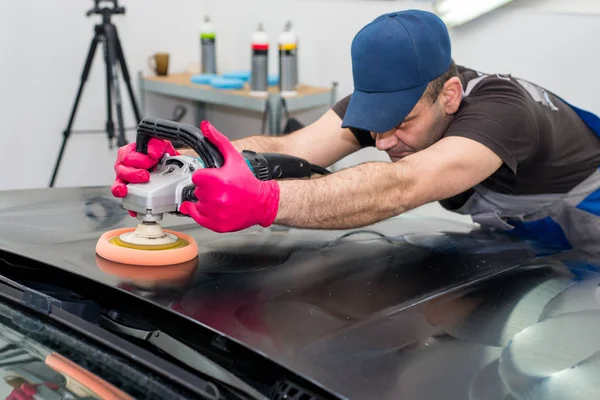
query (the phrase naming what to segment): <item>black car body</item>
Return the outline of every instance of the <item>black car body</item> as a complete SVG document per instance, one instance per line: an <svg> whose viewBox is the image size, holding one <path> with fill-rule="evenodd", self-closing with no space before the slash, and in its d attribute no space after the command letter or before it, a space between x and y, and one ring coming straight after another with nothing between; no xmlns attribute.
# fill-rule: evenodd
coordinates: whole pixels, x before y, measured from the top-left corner
<svg viewBox="0 0 600 400"><path fill-rule="evenodd" d="M583 249L557 250L546 244L524 241L454 221L405 215L361 229L338 231L290 229L284 227L256 228L222 235L203 229L187 217L165 216L162 226L192 235L201 249L198 258L187 264L159 267L126 266L106 261L95 254L96 241L103 232L136 224L106 187L9 191L0 194L0 244L3 280L52 296L52 287L72 291L89 305L78 307L80 318L123 339L132 337L125 327L167 335L170 341L160 342L143 337L131 342L185 371L206 378L207 372L193 357L205 357L215 362L218 377L225 370L267 398L310 399L314 398L519 400L524 399L600 399L600 257Z"/></svg>

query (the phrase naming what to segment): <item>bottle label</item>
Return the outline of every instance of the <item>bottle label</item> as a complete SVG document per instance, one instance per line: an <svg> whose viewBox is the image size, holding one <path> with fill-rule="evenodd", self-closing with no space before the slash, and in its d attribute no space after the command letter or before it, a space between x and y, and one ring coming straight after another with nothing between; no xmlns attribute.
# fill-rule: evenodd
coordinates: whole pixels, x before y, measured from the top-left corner
<svg viewBox="0 0 600 400"><path fill-rule="evenodd" d="M216 34L214 33L201 33L200 36L201 39L210 39L214 40L216 38Z"/></svg>
<svg viewBox="0 0 600 400"><path fill-rule="evenodd" d="M296 50L297 47L295 43L286 43L284 44L280 44L279 46L279 50L282 51L291 51Z"/></svg>

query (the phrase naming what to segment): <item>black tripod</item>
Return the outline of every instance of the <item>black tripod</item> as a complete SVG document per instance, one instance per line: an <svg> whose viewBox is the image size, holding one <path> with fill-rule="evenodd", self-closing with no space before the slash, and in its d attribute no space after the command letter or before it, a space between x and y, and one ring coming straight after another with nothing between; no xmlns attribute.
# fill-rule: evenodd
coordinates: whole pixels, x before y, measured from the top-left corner
<svg viewBox="0 0 600 400"><path fill-rule="evenodd" d="M95 25L95 33L91 43L81 78L80 84L68 124L63 134L63 140L49 186L53 187L67 142L71 134L71 129L84 85L87 80L90 68L99 42L104 42L104 56L106 67L107 115L106 130L109 142L109 149L113 147L112 141L115 136L112 109L112 98L114 94L119 133L117 143L119 147L127 144L123 119L120 90L117 67L117 63L119 63L123 74L123 78L126 83L137 123L141 121L137 105L134 96L126 63L116 28L111 22L111 15L116 14L125 14L125 7L118 7L118 0L107 0L115 4L112 8L104 7L100 9L99 4L103 0L95 0L95 7L86 13L88 17L93 14L102 15L102 24Z"/></svg>

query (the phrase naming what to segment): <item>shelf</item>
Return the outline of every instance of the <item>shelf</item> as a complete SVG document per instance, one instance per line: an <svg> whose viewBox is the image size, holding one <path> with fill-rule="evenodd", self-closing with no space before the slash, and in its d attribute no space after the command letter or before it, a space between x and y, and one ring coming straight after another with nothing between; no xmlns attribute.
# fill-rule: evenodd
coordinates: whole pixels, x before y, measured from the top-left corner
<svg viewBox="0 0 600 400"><path fill-rule="evenodd" d="M166 76L143 76L140 80L142 91L198 101L204 103L234 107L261 112L265 110L268 97L259 97L251 95L248 83L242 90L224 89L216 89L208 85L195 84L191 82L192 73L179 73ZM289 112L325 105L331 105L333 101L332 88L303 85L299 85L296 96L284 96ZM275 86L269 88L269 97L280 97L279 89Z"/></svg>

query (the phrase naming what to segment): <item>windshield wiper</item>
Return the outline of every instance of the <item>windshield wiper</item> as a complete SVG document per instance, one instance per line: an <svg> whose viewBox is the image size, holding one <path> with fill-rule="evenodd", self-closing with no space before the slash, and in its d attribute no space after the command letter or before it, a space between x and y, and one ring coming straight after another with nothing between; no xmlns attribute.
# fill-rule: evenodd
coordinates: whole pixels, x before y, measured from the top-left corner
<svg viewBox="0 0 600 400"><path fill-rule="evenodd" d="M268 399L248 384L230 372L191 347L176 339L161 330L157 329L134 327L132 325L139 325L139 322L127 321L127 317L114 310L108 313L108 317L102 315L99 322L105 329L148 342L154 346L167 354L197 371L218 381L240 391L244 394L250 396L254 399Z"/></svg>

